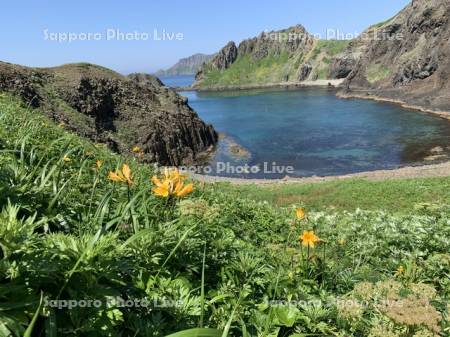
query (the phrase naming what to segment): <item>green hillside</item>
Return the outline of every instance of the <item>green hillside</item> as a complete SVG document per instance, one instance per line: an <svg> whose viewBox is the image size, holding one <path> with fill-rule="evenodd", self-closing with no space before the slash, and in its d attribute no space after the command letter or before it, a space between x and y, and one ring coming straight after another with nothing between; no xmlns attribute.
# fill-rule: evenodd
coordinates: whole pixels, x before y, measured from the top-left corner
<svg viewBox="0 0 450 337"><path fill-rule="evenodd" d="M299 82L299 72L302 65L309 64L311 67L311 71L306 80L326 79L330 79L330 68L334 58L344 51L350 41L334 40L316 40L311 50L306 52L302 52L290 53L285 50L280 52L276 51L269 51L268 55L262 58L255 58L250 54L239 55L237 59L225 70L215 68L210 65L204 67L203 78L195 85L200 88L209 88L236 87L250 85L278 84L285 82Z"/></svg>

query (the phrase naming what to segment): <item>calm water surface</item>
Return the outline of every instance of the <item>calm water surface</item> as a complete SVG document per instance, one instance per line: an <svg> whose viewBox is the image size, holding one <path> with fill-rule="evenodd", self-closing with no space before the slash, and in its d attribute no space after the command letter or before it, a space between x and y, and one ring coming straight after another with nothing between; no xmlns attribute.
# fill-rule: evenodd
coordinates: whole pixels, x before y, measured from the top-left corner
<svg viewBox="0 0 450 337"><path fill-rule="evenodd" d="M177 76L161 76L160 79L166 86L171 87L186 87L192 85L194 81L194 75L179 75Z"/></svg>
<svg viewBox="0 0 450 337"><path fill-rule="evenodd" d="M228 136L219 144L217 153L211 163L213 174L218 162L227 162L231 165L242 165L246 164L262 168L265 162L271 168L273 161L279 166L293 166L294 172L287 175L300 177L317 175L322 176L343 174L381 169L388 169L424 163L424 158L432 154L431 150L439 146L448 152L450 144L450 122L431 115L404 109L392 104L363 100L345 100L336 98L334 90L323 88L305 88L297 90L260 90L214 93L184 92L180 94L188 97L189 103L206 122L214 124L215 129ZM229 174L220 171L218 175L252 178L276 178L285 177L286 173ZM229 147L235 142L249 152L249 156L235 154Z"/></svg>

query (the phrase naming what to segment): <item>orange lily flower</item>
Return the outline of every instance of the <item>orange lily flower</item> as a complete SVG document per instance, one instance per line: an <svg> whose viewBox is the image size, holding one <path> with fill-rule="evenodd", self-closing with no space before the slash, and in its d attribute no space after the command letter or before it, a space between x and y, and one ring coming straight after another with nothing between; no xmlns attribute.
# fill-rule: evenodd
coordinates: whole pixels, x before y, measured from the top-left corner
<svg viewBox="0 0 450 337"><path fill-rule="evenodd" d="M172 170L165 168L163 175L162 180L156 176L151 177L152 183L156 186L152 190L154 194L158 196L167 198L173 196L179 197L183 197L191 193L194 189L192 183L184 185L184 181L187 177L183 175L176 169Z"/></svg>
<svg viewBox="0 0 450 337"><path fill-rule="evenodd" d="M118 182L122 182L127 183L130 187L133 183L131 170L127 164L123 164L122 168L121 170L117 170L114 172L110 171L108 175L108 176L111 181Z"/></svg>
<svg viewBox="0 0 450 337"><path fill-rule="evenodd" d="M304 231L302 235L299 238L300 241L303 246L314 248L316 243L320 242L320 238L319 237L315 235L314 231Z"/></svg>

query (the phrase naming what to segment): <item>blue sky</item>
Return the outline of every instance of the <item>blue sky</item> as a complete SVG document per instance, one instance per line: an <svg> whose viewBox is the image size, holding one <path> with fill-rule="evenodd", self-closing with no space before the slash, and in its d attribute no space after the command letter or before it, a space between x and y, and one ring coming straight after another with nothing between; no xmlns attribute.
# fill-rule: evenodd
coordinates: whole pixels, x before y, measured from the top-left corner
<svg viewBox="0 0 450 337"><path fill-rule="evenodd" d="M2 18L0 22L0 60L31 66L51 66L65 63L85 61L102 65L123 73L138 72L152 72L172 65L180 58L199 52L206 53L216 52L230 40L238 42L246 38L256 36L262 31L280 29L302 23L311 33L325 35L327 29L334 29L346 33L360 33L370 25L390 18L408 4L411 0L383 0L371 1L351 0L343 1L321 0L229 0L225 2L176 0L156 1L130 0L121 2L98 0L58 1L42 0L38 1L6 0L2 2ZM90 41L59 42L54 40L57 33L73 33L76 38L83 38L82 33L92 33ZM122 33L141 33L138 40L119 41L122 36L115 35L106 40L107 29L117 29ZM174 40L155 40L155 28L157 32L157 38L162 38L163 30L169 34L182 33L182 39Z"/></svg>

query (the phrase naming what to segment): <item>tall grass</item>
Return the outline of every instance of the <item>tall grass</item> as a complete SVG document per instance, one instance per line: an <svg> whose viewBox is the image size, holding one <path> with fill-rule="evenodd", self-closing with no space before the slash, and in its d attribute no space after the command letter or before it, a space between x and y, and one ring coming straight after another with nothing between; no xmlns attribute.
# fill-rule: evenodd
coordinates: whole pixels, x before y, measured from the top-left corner
<svg viewBox="0 0 450 337"><path fill-rule="evenodd" d="M335 305L333 299L345 298L363 286L374 289L384 282L397 282L404 297L425 284L428 288L430 317L441 317L439 328L442 335L449 332L448 301L450 294L450 232L448 207L434 205L411 209L410 214L400 215L377 211L335 212L331 210L309 213L306 221L296 223L293 208L281 208L239 197L217 185L203 185L195 182L195 192L171 204L153 193L150 178L154 170L130 157L122 157L101 146L96 146L53 124L36 110L30 110L12 97L1 95L0 103L0 334L7 336L212 336L303 336L307 335L366 336L373 334L380 322L391 322L382 328L407 337L431 328L421 323L409 325L372 306L362 309L360 316L348 316L348 311ZM306 230L314 230L326 244L310 250L307 263L302 263L302 251L297 237ZM129 164L133 173L133 185L114 183L107 178L109 172L121 167L123 163ZM96 300L100 305L81 305ZM96 159L104 163L99 169ZM70 300L77 304L69 309Z"/></svg>

